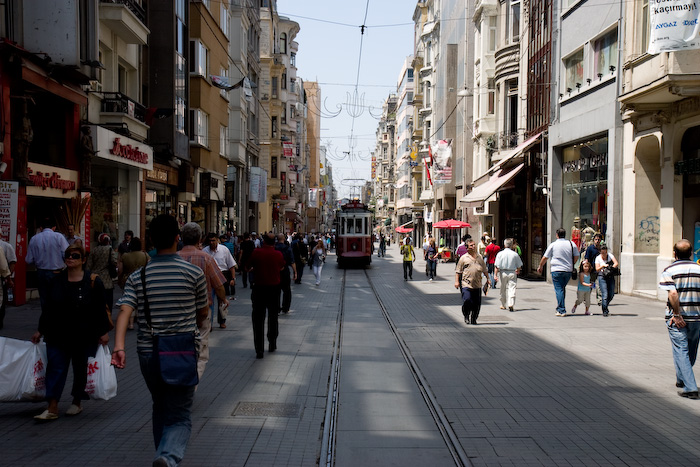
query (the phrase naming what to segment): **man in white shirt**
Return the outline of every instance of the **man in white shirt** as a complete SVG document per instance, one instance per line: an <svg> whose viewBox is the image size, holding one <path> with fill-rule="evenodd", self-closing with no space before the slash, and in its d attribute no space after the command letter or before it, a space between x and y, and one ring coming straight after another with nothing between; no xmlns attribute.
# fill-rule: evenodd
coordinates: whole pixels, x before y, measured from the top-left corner
<svg viewBox="0 0 700 467"><path fill-rule="evenodd" d="M42 224L43 229L30 239L25 260L27 264L34 264L37 270L37 288L39 293L42 310L44 309L49 284L54 275L62 271L65 267L64 257L65 251L69 246L63 234L55 232L56 222L45 218Z"/></svg>
<svg viewBox="0 0 700 467"><path fill-rule="evenodd" d="M261 248L261 242L256 232L254 231L252 232L251 233L251 239L254 243L256 248Z"/></svg>
<svg viewBox="0 0 700 467"><path fill-rule="evenodd" d="M214 233L209 233L207 237L208 246L202 249L204 252L212 256L220 270L226 279L225 288L227 297L231 295L231 287L235 286L235 273L237 264L233 258L228 248L220 245L218 236ZM217 320L221 328L226 328L225 324L228 311L228 308L216 306L214 309L218 309L218 313ZM212 298L212 302L218 302L218 298L213 293Z"/></svg>
<svg viewBox="0 0 700 467"><path fill-rule="evenodd" d="M523 265L521 258L513 249L513 238L506 238L504 241L504 249L498 252L496 256L494 265L496 277L498 275L501 286L500 292L501 309L506 309L506 306L510 312L514 311L515 294L517 283L517 277Z"/></svg>
<svg viewBox="0 0 700 467"><path fill-rule="evenodd" d="M562 317L566 316L565 298L566 286L571 279L574 266L580 255L579 251L575 244L565 238L566 232L564 228L559 228L556 232L558 238L548 246L540 262L537 272L541 275L544 266L549 258L551 262L550 270L557 300L557 309L555 316Z"/></svg>

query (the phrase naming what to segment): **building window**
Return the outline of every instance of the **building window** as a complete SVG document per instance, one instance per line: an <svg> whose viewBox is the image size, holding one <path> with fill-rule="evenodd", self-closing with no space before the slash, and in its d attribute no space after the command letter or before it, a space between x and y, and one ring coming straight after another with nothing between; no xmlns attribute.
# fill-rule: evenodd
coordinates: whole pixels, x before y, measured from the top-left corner
<svg viewBox="0 0 700 467"><path fill-rule="evenodd" d="M210 10L211 8L211 0L202 0L202 2L206 7L206 8Z"/></svg>
<svg viewBox="0 0 700 467"><path fill-rule="evenodd" d="M292 52L290 55L290 60L291 66L296 67L296 53Z"/></svg>
<svg viewBox="0 0 700 467"><path fill-rule="evenodd" d="M204 147L208 147L208 115L203 111L199 109L192 109L190 112L190 142Z"/></svg>
<svg viewBox="0 0 700 467"><path fill-rule="evenodd" d="M228 146L229 148L228 139L228 127L221 125L220 128L220 155L223 157L228 157Z"/></svg>
<svg viewBox="0 0 700 467"><path fill-rule="evenodd" d="M270 172L271 174L271 178L278 178L278 157L276 156L271 156L271 162L270 166L271 168Z"/></svg>
<svg viewBox="0 0 700 467"><path fill-rule="evenodd" d="M224 7L227 2L221 2L220 7L220 27L222 31L227 38L229 37L229 13L228 8Z"/></svg>
<svg viewBox="0 0 700 467"><path fill-rule="evenodd" d="M288 53L287 52L287 37L286 33L282 33L280 34L279 43L279 53L284 54Z"/></svg>
<svg viewBox="0 0 700 467"><path fill-rule="evenodd" d="M650 33L650 19L649 0L642 0L641 5L641 49L642 53L646 53L648 49L649 45Z"/></svg>
<svg viewBox="0 0 700 467"><path fill-rule="evenodd" d="M432 46L432 42L429 40L426 44L425 49L425 56L426 66L431 66L432 58L432 49L431 51Z"/></svg>
<svg viewBox="0 0 700 467"><path fill-rule="evenodd" d="M488 51L491 53L495 52L497 44L497 17L495 16L488 17L489 30L488 47Z"/></svg>
<svg viewBox="0 0 700 467"><path fill-rule="evenodd" d="M584 52L582 48L563 60L566 73L566 81L565 85L567 89L575 89L577 83L583 83L584 69L583 71L584 57Z"/></svg>
<svg viewBox="0 0 700 467"><path fill-rule="evenodd" d="M276 137L277 133L277 118L278 117L275 116L271 117L271 137L274 138Z"/></svg>
<svg viewBox="0 0 700 467"><path fill-rule="evenodd" d="M492 116L495 112L495 80L492 78L488 78L488 114Z"/></svg>
<svg viewBox="0 0 700 467"><path fill-rule="evenodd" d="M224 78L227 82L228 81L229 75L229 69L225 69L224 67L220 68L220 76ZM229 99L228 91L224 89L220 89L220 93L221 97L222 97L228 101Z"/></svg>
<svg viewBox="0 0 700 467"><path fill-rule="evenodd" d="M208 59L209 51L200 40L196 39L190 41L190 73L196 75L207 77L208 73Z"/></svg>
<svg viewBox="0 0 700 467"><path fill-rule="evenodd" d="M520 0L516 1L511 1L510 10L510 38L512 43L519 42L520 30Z"/></svg>
<svg viewBox="0 0 700 467"><path fill-rule="evenodd" d="M407 70L408 76L408 82L411 83L414 81L414 70L411 68Z"/></svg>
<svg viewBox="0 0 700 467"><path fill-rule="evenodd" d="M120 64L118 66L118 91L124 95L128 95L128 75L127 68Z"/></svg>
<svg viewBox="0 0 700 467"><path fill-rule="evenodd" d="M276 77L272 77L271 80L271 92L272 98L277 98L278 92L278 78Z"/></svg>
<svg viewBox="0 0 700 467"><path fill-rule="evenodd" d="M287 105L285 104L282 109L281 118L281 124L287 124Z"/></svg>
<svg viewBox="0 0 700 467"><path fill-rule="evenodd" d="M609 73L613 73L612 67L617 65L617 29L594 41L593 45L594 59L594 72L596 75L601 74L605 75Z"/></svg>
<svg viewBox="0 0 700 467"><path fill-rule="evenodd" d="M287 89L287 74L286 69L285 69L282 74L281 81L281 89Z"/></svg>

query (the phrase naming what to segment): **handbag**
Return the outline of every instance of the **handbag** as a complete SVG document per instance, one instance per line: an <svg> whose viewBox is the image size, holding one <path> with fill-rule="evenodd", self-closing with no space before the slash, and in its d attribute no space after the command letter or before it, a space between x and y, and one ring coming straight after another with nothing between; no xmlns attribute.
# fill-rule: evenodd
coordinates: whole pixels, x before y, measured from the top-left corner
<svg viewBox="0 0 700 467"><path fill-rule="evenodd" d="M156 333L152 325L150 309L146 293L145 266L141 270L141 278L144 294L144 313L153 337L153 351L156 355L161 377L165 384L177 386L194 386L198 384L199 380L197 369L197 363L198 357L196 337L194 332L184 332L165 335Z"/></svg>
<svg viewBox="0 0 700 467"><path fill-rule="evenodd" d="M111 364L111 355L107 345L101 345L97 350L95 357L90 357L88 360L87 379L85 391L92 400L109 400L117 395L117 380L115 368Z"/></svg>
<svg viewBox="0 0 700 467"><path fill-rule="evenodd" d="M573 243L571 243L572 255L572 259L573 269L571 274L571 278L574 280L577 280L578 278L578 271L576 270L575 263L574 259L575 257L573 253L574 249L573 248Z"/></svg>
<svg viewBox="0 0 700 467"><path fill-rule="evenodd" d="M108 255L108 259L107 270L111 278L117 278L118 276L118 271L116 265L113 261L112 252L111 247Z"/></svg>

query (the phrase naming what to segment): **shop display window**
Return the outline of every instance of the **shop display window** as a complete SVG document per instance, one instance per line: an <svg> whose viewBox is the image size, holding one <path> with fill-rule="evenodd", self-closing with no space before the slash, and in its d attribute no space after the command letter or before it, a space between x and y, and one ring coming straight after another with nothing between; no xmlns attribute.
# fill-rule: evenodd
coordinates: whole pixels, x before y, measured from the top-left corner
<svg viewBox="0 0 700 467"><path fill-rule="evenodd" d="M567 232L567 237L572 239L578 246L582 248L592 241L593 233L602 232L604 240L607 228L607 206L608 140L607 136L581 142L570 146L564 147L562 152L563 188L562 201L563 199L562 226Z"/></svg>

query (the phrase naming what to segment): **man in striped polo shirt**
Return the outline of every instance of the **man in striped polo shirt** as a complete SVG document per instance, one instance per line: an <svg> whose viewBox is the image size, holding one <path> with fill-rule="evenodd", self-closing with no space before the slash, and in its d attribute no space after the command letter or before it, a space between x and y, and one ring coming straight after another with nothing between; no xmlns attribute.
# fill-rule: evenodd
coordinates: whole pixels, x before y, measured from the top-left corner
<svg viewBox="0 0 700 467"><path fill-rule="evenodd" d="M124 368L126 363L125 337L130 315L136 308L138 325L137 350L141 371L152 397L153 404L152 425L156 452L153 466L179 465L183 458L191 432L191 409L196 386L177 386L165 384L161 376L158 363L158 355L154 355L152 329L161 334L171 334L196 331L207 319L209 310L206 278L202 269L186 261L177 254L179 227L174 217L167 215L159 215L149 224L150 236L157 252L145 268L146 291L153 329L149 326L144 313L144 289L142 285L140 269L131 274L127 280L122 298L118 302L120 314L116 324L115 349L112 354L112 364L119 368Z"/></svg>
<svg viewBox="0 0 700 467"><path fill-rule="evenodd" d="M690 241L683 239L674 244L674 255L676 260L663 271L659 287L668 292L666 319L667 327L672 345L674 362L676 373L676 386L683 389L678 395L691 399L699 399L697 385L693 370L693 366L696 360L700 338L700 266L691 260L692 248Z"/></svg>

